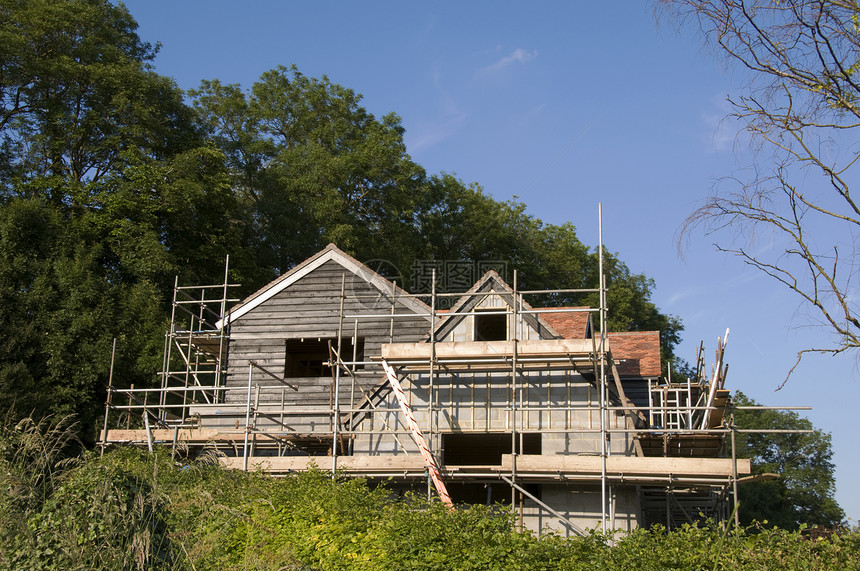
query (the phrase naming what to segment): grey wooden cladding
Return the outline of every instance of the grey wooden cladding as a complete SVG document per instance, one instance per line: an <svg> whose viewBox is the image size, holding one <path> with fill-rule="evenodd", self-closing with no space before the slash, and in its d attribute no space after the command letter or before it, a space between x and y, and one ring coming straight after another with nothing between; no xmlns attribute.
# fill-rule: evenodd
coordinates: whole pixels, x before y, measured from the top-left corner
<svg viewBox="0 0 860 571"><path fill-rule="evenodd" d="M649 406L649 384L647 380L639 379L624 379L621 384L628 399L637 407L646 408Z"/></svg>
<svg viewBox="0 0 860 571"><path fill-rule="evenodd" d="M300 387L300 391L295 391L272 379L254 379L253 384L260 386L260 403L279 403L283 400L288 405L294 405L326 407L330 406L333 390L333 380L329 377L301 377L287 379L290 383ZM349 406L351 390L349 378L339 387L340 405L345 408ZM247 395L240 390L231 390L227 398L227 403L244 403ZM256 389L252 386L252 399L255 399Z"/></svg>
<svg viewBox="0 0 860 571"><path fill-rule="evenodd" d="M392 341L392 320L395 340L416 342L425 338L430 332L430 316L414 314L408 305L396 302L389 292L385 294L334 261L328 261L232 322L230 332L227 385L235 388L228 393L227 402L244 402L248 392L238 389L248 385L249 361L254 361L272 373L283 376L286 368L286 343L288 339L331 339L336 350L339 323L344 348L343 361L353 361L352 349L345 348L358 327L357 336L363 340L363 356L359 354L359 360L379 355L381 345ZM302 406L330 406L334 384L331 376L286 378L287 382L298 387L296 392L255 367L251 369L251 384L259 386L259 402L284 402ZM341 407L350 407L350 396L357 405L365 399L354 383L369 394L382 379L382 375L362 373L354 380L342 371L339 391ZM377 315L390 313L393 299L398 317L341 318L341 293L344 280L346 284L342 315ZM252 389L252 399L256 399L256 389Z"/></svg>

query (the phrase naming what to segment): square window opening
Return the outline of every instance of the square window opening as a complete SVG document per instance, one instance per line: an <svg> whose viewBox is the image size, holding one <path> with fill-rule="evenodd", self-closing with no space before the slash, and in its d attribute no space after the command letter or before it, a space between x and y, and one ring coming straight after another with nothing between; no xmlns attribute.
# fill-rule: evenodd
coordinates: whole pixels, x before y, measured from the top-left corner
<svg viewBox="0 0 860 571"><path fill-rule="evenodd" d="M507 331L508 319L507 314L501 313L496 313L500 309L493 309L489 310L478 310L474 317L475 322L474 337L474 341L500 341L508 339ZM484 312L493 312L493 313L481 314Z"/></svg>
<svg viewBox="0 0 860 571"><path fill-rule="evenodd" d="M328 364L330 358L329 344L336 349L338 343L337 338L303 338L286 340L284 378L317 377L330 377L332 369ZM342 359L347 362L353 361L353 354L358 362L364 359L364 339L359 337L354 345L352 338L341 338L341 349ZM353 368L361 368L359 365Z"/></svg>

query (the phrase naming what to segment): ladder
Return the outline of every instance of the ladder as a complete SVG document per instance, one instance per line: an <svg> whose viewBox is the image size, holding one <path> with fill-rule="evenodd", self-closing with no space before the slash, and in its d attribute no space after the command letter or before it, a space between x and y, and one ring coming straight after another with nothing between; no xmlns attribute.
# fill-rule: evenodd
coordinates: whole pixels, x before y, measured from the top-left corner
<svg viewBox="0 0 860 571"><path fill-rule="evenodd" d="M382 359L382 366L397 398L403 413L406 418L413 438L420 451L431 479L443 503L450 508L453 508L453 503L448 492L435 459L431 453L421 430L415 418L401 385L393 369L386 361Z"/></svg>
<svg viewBox="0 0 860 571"><path fill-rule="evenodd" d="M690 385L674 384L658 385L649 380L649 391L650 425L673 430L692 429L692 414L690 408Z"/></svg>

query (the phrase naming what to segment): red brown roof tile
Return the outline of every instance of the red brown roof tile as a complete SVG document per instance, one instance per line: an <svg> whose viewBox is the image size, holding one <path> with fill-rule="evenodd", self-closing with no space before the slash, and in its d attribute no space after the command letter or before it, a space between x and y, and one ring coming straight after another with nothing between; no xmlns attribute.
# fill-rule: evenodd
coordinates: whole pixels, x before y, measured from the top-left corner
<svg viewBox="0 0 860 571"><path fill-rule="evenodd" d="M590 312L586 311L589 307L556 307L554 308L535 308L539 310L544 309L556 310L561 309L574 309L580 311L563 312L541 313L539 315L542 320L564 338L569 339L579 339L586 338L587 334L587 328Z"/></svg>
<svg viewBox="0 0 860 571"><path fill-rule="evenodd" d="M644 332L612 332L608 333L609 346L613 359L620 362L617 366L619 375L623 377L637 376L650 377L659 377L661 373L660 346L659 331L646 331Z"/></svg>

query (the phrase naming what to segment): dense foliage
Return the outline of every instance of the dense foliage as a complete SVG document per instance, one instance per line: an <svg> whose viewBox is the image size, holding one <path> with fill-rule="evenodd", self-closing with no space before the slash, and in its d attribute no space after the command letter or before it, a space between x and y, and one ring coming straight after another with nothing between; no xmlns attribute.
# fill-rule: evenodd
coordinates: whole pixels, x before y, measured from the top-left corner
<svg viewBox="0 0 860 571"><path fill-rule="evenodd" d="M809 420L792 411L736 409L733 414L735 423L739 429L810 432L762 433L738 433L736 443L739 457L751 458L752 474L778 474L779 478L743 484L739 493L741 498L739 514L742 525L758 520L787 529L796 529L803 524L829 527L838 526L846 516L835 499L835 478L830 435L815 428ZM740 391L733 396L734 404L739 407L759 405Z"/></svg>
<svg viewBox="0 0 860 571"><path fill-rule="evenodd" d="M408 283L416 260L501 260L519 271L520 289L596 287L597 252L580 242L572 225L548 225L526 213L523 203L496 201L480 188L447 175L429 175L407 155L400 120L394 113L377 119L361 106L361 96L328 80L307 78L296 69L280 67L265 73L249 90L211 80L187 95L152 68L157 49L137 36L135 22L123 5L102 0L0 0L0 324L0 410L15 410L21 415L75 414L84 441L92 442L107 382L112 338L118 339L115 378L118 385L144 387L158 369L174 275L184 284L220 282L226 255L231 255L231 279L249 293L332 241L360 260L385 260L381 268ZM682 328L678 319L661 313L650 300L653 282L610 254L607 261L612 330L661 330L665 354L670 355ZM550 304L596 304L596 296L565 295L532 300Z"/></svg>
<svg viewBox="0 0 860 571"><path fill-rule="evenodd" d="M511 513L502 507L462 506L453 511L421 497L392 498L383 487L372 487L362 480L334 479L319 470L280 478L220 469L212 456L193 462L178 461L165 449L152 454L137 449L120 449L63 461L62 445L71 433L67 426L25 421L16 426L7 425L0 436L0 569L191 569L318 569L322 570L433 569L477 570L722 569L860 569L860 534L852 531L816 539L805 533L759 528L727 531L717 526L686 526L670 533L658 527L612 538L598 532L572 538L515 531Z"/></svg>

